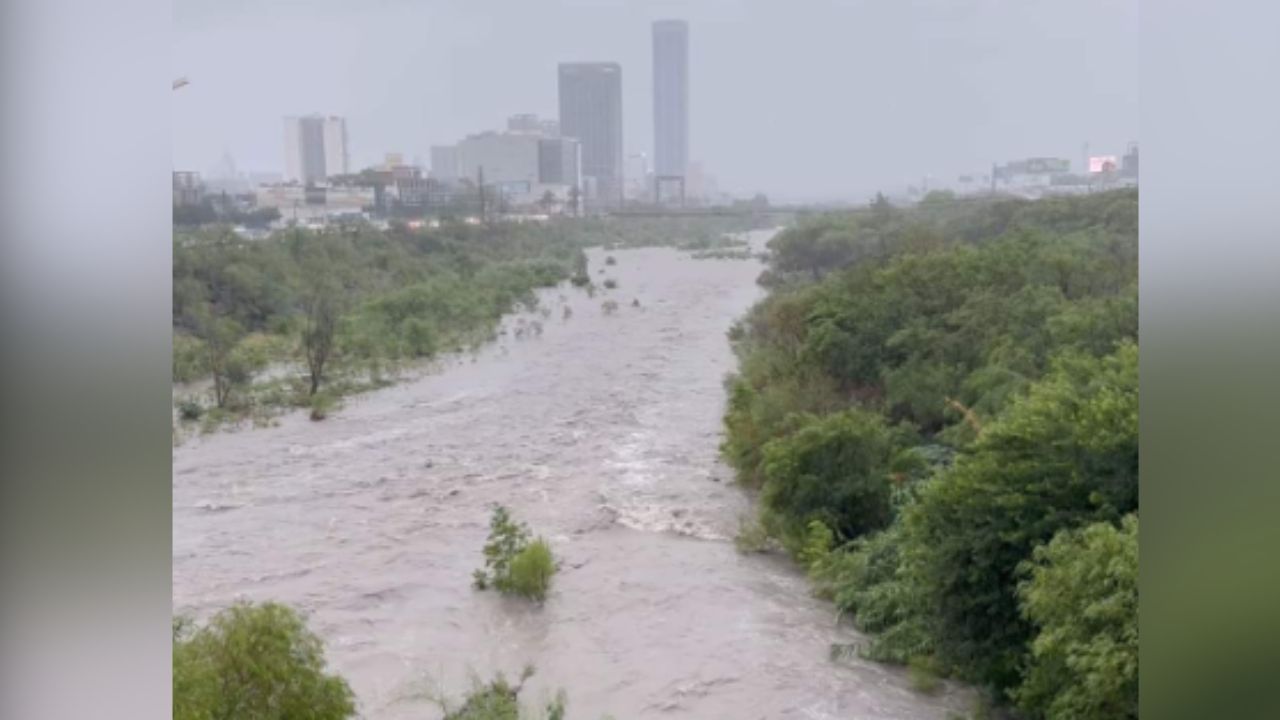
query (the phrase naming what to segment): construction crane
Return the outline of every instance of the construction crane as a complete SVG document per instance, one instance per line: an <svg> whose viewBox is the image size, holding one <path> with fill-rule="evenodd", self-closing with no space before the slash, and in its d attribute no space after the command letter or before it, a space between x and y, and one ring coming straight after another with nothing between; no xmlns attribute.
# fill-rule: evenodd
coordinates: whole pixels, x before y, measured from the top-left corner
<svg viewBox="0 0 1280 720"><path fill-rule="evenodd" d="M185 77L181 77L173 81L173 90L177 91L176 90L189 84L189 80Z"/></svg>

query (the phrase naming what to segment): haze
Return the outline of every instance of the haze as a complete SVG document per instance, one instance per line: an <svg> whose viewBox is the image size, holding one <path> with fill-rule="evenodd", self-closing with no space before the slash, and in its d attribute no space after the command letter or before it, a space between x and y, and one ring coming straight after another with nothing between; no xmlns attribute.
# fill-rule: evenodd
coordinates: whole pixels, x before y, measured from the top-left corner
<svg viewBox="0 0 1280 720"><path fill-rule="evenodd" d="M1085 142L1096 152L1119 153L1137 137L1137 1L961 0L803 3L736 1L678 2L535 2L476 0L468 2L175 0L173 72L192 81L172 99L174 168L207 172L228 152L242 171L282 171L282 116L315 112L347 117L353 166L378 164L389 151L427 163L429 147L502 125L508 115L525 112L556 116L556 65L565 60L613 60L623 65L625 152L653 154L650 21L673 16L690 22L691 122L690 155L729 193L765 192L774 200L862 200L880 188L890 192L931 176L943 181L1021 156L1067 157L1078 171Z"/></svg>

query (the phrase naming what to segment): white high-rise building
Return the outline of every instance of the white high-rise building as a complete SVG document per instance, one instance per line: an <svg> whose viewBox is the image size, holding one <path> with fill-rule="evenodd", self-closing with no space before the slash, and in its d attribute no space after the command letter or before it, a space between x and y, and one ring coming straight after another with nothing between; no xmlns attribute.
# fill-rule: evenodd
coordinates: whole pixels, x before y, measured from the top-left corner
<svg viewBox="0 0 1280 720"><path fill-rule="evenodd" d="M326 176L331 177L339 175L345 175L350 173L347 129L345 119L337 116L325 117L323 135Z"/></svg>

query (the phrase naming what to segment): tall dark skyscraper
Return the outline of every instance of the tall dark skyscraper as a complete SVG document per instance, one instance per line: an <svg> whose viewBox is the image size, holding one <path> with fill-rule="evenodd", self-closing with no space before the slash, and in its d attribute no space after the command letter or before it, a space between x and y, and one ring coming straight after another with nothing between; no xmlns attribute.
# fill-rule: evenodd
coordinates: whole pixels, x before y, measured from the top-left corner
<svg viewBox="0 0 1280 720"><path fill-rule="evenodd" d="M579 140L581 147L581 172L584 177L593 179L595 186L595 203L604 207L615 207L621 204L623 181L623 153L621 68L616 62L596 63L563 63L559 65L558 95L561 135Z"/></svg>
<svg viewBox="0 0 1280 720"><path fill-rule="evenodd" d="M685 177L688 165L689 99L688 54L689 46L687 22L682 20L661 20L653 23L653 97L655 144L655 174L660 177Z"/></svg>

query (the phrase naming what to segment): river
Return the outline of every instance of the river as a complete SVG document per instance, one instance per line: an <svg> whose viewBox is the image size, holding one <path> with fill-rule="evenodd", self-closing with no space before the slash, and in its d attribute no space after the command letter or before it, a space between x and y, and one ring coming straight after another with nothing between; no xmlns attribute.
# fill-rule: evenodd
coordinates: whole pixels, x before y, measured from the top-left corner
<svg viewBox="0 0 1280 720"><path fill-rule="evenodd" d="M592 278L616 278L618 289L589 295L567 286L541 293L541 312L509 317L497 341L412 381L353 398L323 423L290 414L275 427L203 436L175 448L173 463L173 599L175 610L203 617L239 599L280 601L298 607L325 642L331 667L351 681L363 718L438 718L429 695L443 691L455 698L467 689L469 674L517 673L528 662L538 669L521 698L535 702L559 687L568 691L570 718L838 718L939 720L968 709L968 692L950 687L934 697L914 693L902 670L860 660L830 662L829 646L858 640L856 632L836 624L830 604L811 598L806 580L782 557L738 554L731 539L750 502L717 455L725 393L722 379L736 367L725 332L763 293L753 282L763 268L757 260L699 260L672 248L611 251L618 264L609 266L601 249L589 253ZM470 572L480 565L491 503L502 502L549 541L564 565L542 607L471 589Z"/></svg>

